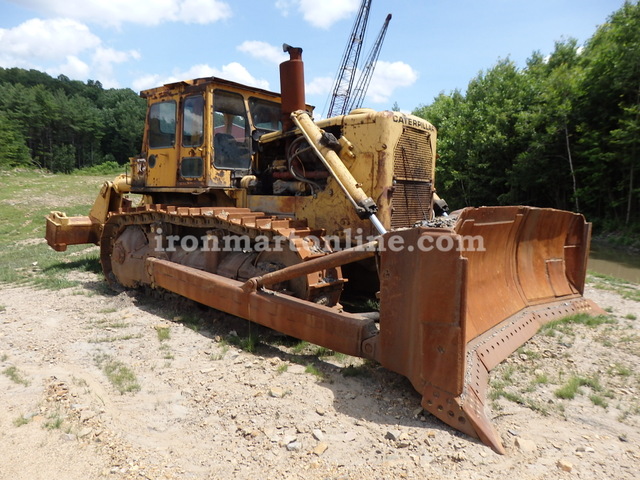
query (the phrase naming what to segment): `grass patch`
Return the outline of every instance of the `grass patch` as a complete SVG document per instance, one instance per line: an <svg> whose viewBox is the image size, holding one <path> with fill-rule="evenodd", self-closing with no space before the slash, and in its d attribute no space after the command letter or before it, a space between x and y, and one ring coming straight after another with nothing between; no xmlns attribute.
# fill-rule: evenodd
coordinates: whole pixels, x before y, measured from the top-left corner
<svg viewBox="0 0 640 480"><path fill-rule="evenodd" d="M99 310L98 313L102 314L106 314L113 313L117 312L117 309L112 307L108 308L107 308Z"/></svg>
<svg viewBox="0 0 640 480"><path fill-rule="evenodd" d="M310 343L306 341L300 341L291 348L291 351L295 354L299 354L303 352L309 347Z"/></svg>
<svg viewBox="0 0 640 480"><path fill-rule="evenodd" d="M16 418L13 422L14 426L19 427L23 425L27 424L30 422L30 418L26 418L24 415L20 415L22 416Z"/></svg>
<svg viewBox="0 0 640 480"><path fill-rule="evenodd" d="M610 276L596 273L590 272L590 280L595 288L603 290L613 291L626 299L638 302L640 302L640 289L638 289L636 285L631 282Z"/></svg>
<svg viewBox="0 0 640 480"><path fill-rule="evenodd" d="M125 322L115 322L111 321L108 319L102 319L104 320L99 320L92 323L98 328L113 329L125 328L130 326L130 324Z"/></svg>
<svg viewBox="0 0 640 480"><path fill-rule="evenodd" d="M170 328L168 327L161 326L157 326L155 327L158 339L161 342L165 341L170 339Z"/></svg>
<svg viewBox="0 0 640 480"><path fill-rule="evenodd" d="M107 161L100 164L73 170L73 175L84 176L107 175L114 177L122 173L127 173L127 165L120 165L114 161Z"/></svg>
<svg viewBox="0 0 640 480"><path fill-rule="evenodd" d="M180 323L186 327L196 332L200 331L202 327L202 319L198 316L194 314L183 314L173 318L173 321Z"/></svg>
<svg viewBox="0 0 640 480"><path fill-rule="evenodd" d="M638 337L636 334L633 334L629 335L624 335L619 339L620 343L634 343L638 341Z"/></svg>
<svg viewBox="0 0 640 480"><path fill-rule="evenodd" d="M15 383L25 385L23 386L28 386L29 382L19 370L16 366L11 366L3 370L2 373Z"/></svg>
<svg viewBox="0 0 640 480"><path fill-rule="evenodd" d="M324 380L325 376L315 365L311 364L307 364L305 368L305 373L311 374L315 376L318 380Z"/></svg>
<svg viewBox="0 0 640 480"><path fill-rule="evenodd" d="M548 409L541 403L525 397L522 394L505 389L505 385L501 382L493 382L489 395L489 399L495 402L500 398L507 400L537 412L546 417L549 413Z"/></svg>
<svg viewBox="0 0 640 480"><path fill-rule="evenodd" d="M113 336L103 337L89 340L89 343L110 343L119 341L123 341L140 338L143 336L139 334L125 334L127 335Z"/></svg>
<svg viewBox="0 0 640 480"><path fill-rule="evenodd" d="M543 373L536 375L532 382L536 385L545 385L549 383L550 382L548 377L546 373Z"/></svg>
<svg viewBox="0 0 640 480"><path fill-rule="evenodd" d="M278 374L282 374L288 370L288 364L282 364L278 366L277 371Z"/></svg>
<svg viewBox="0 0 640 480"><path fill-rule="evenodd" d="M354 359L348 355L341 352L334 352L333 357L336 361L344 365L350 358Z"/></svg>
<svg viewBox="0 0 640 480"><path fill-rule="evenodd" d="M334 351L326 347L320 346L316 346L314 353L315 356L320 357L327 357L332 356L336 353Z"/></svg>
<svg viewBox="0 0 640 480"><path fill-rule="evenodd" d="M528 349L524 347L521 347L517 349L517 354L520 355L526 355L527 360L535 360L540 358L541 356L538 352Z"/></svg>
<svg viewBox="0 0 640 480"><path fill-rule="evenodd" d="M210 353L209 356L210 360L214 361L218 361L224 358L229 349L229 346L226 340L222 339L219 341L220 351L215 353Z"/></svg>
<svg viewBox="0 0 640 480"><path fill-rule="evenodd" d="M96 273L101 271L97 248L92 245L69 246L66 252L55 252L44 242L45 228L45 216L52 210L65 211L69 216L87 215L104 181L113 179L113 175L109 174L90 176L66 175L52 175L42 171L22 169L18 170L2 171L0 195L0 217L2 221L0 225L0 283L29 284L48 289L58 289L76 286L81 283L68 275L75 270Z"/></svg>
<svg viewBox="0 0 640 480"><path fill-rule="evenodd" d="M136 392L140 390L140 386L134 372L123 363L105 354L96 356L95 361L96 365L101 368L104 373L113 386L122 394L130 392Z"/></svg>
<svg viewBox="0 0 640 480"><path fill-rule="evenodd" d="M129 326L130 326L130 324L125 322L111 322L113 323L109 323L105 326L108 328L118 329L119 328L125 328Z"/></svg>
<svg viewBox="0 0 640 480"><path fill-rule="evenodd" d="M163 359L170 360L174 359L175 358L173 354L171 352L169 345L165 344L160 345L160 349L163 353Z"/></svg>
<svg viewBox="0 0 640 480"><path fill-rule="evenodd" d="M517 367L513 364L509 364L505 369L502 376L503 380L508 383L511 384L515 382L514 375L517 371Z"/></svg>
<svg viewBox="0 0 640 480"><path fill-rule="evenodd" d="M43 424L44 428L51 430L57 429L61 428L64 420L59 412L55 412L50 414L47 419Z"/></svg>
<svg viewBox="0 0 640 480"><path fill-rule="evenodd" d="M380 309L380 302L377 300L367 299L366 304L367 308L372 311L379 311Z"/></svg>
<svg viewBox="0 0 640 480"><path fill-rule="evenodd" d="M229 335L227 338L227 343L231 344L244 351L251 353L255 353L257 346L259 342L259 338L257 334L250 333L247 337L242 337L235 335Z"/></svg>
<svg viewBox="0 0 640 480"><path fill-rule="evenodd" d="M607 373L610 375L625 377L630 377L633 373L632 369L625 365L620 364L616 363L609 367Z"/></svg>
<svg viewBox="0 0 640 480"><path fill-rule="evenodd" d="M599 406L606 409L608 407L608 403L601 395L595 394L591 394L590 396L589 394L589 398L594 405Z"/></svg>
<svg viewBox="0 0 640 480"><path fill-rule="evenodd" d="M569 335L573 335L573 330L572 326L577 325L584 325L591 328L604 324L611 324L616 323L615 319L609 316L602 315L592 316L585 313L580 313L549 322L541 327L540 332L546 335L554 336L557 331Z"/></svg>
<svg viewBox="0 0 640 480"><path fill-rule="evenodd" d="M554 394L557 398L566 399L574 399L577 394L581 393L580 387L589 387L595 392L600 392L604 389L600 384L598 378L590 378L573 375L565 384L554 392Z"/></svg>

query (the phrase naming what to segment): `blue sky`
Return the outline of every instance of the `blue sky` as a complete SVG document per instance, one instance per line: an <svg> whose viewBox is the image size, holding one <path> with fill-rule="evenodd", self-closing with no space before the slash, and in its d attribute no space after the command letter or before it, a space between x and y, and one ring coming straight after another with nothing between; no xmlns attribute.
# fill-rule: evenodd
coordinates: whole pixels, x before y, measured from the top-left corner
<svg viewBox="0 0 640 480"><path fill-rule="evenodd" d="M132 88L135 92L173 81L213 75L279 92L278 63L287 57L280 48L284 43L303 48L308 102L316 106L316 117L326 112L327 103L361 0L0 0L0 67L35 68L55 76L62 74L77 80L99 80L105 88ZM573 36L582 45L610 15L625 3L621 0L372 0L366 39L360 58L365 59L388 13L393 15L364 105L379 110L392 108L395 101L404 112L429 103L441 92L448 93L456 89L464 90L471 79L503 58L510 58L521 68L533 52L551 53L556 42Z"/></svg>

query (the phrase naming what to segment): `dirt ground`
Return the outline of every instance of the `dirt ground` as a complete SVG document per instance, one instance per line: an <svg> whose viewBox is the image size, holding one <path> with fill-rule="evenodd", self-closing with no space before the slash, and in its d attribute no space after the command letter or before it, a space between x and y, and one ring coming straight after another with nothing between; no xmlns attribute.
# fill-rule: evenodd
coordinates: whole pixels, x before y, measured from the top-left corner
<svg viewBox="0 0 640 480"><path fill-rule="evenodd" d="M612 311L613 321L594 326L573 324L555 335L538 335L492 372L492 392L500 392L487 401L508 453L503 456L446 426L421 410L419 396L404 378L351 357L331 356L242 321L185 302L177 305L168 300L137 293L109 294L96 274L77 274L82 286L59 291L38 290L25 286L0 286L0 480L68 479L397 479L547 479L551 478L614 479L640 478L637 468L640 461L639 340L640 304L610 291L588 288L587 296ZM572 377L582 379L575 398L559 398L556 392Z"/></svg>

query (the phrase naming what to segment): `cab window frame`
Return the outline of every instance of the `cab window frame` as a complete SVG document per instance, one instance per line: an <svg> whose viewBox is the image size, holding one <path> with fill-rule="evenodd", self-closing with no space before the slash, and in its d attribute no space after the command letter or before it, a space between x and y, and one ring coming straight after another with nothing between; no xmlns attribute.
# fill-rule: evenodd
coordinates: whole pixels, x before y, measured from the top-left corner
<svg viewBox="0 0 640 480"><path fill-rule="evenodd" d="M176 141L177 119L177 102L174 100L166 100L151 104L149 108L148 119L149 130L148 131L148 144L150 149L174 148ZM163 111L171 104L173 116L167 114L168 112Z"/></svg>
<svg viewBox="0 0 640 480"><path fill-rule="evenodd" d="M182 147L201 147L204 141L204 122L205 102L204 97L200 94L186 96L182 103L182 136L181 143ZM187 108L190 103L195 100L200 101L199 105L194 105L189 112Z"/></svg>
<svg viewBox="0 0 640 480"><path fill-rule="evenodd" d="M213 132L214 158L213 163L215 168L221 170L247 171L251 169L251 127L245 97L239 93L224 89L213 89Z"/></svg>
<svg viewBox="0 0 640 480"><path fill-rule="evenodd" d="M282 131L282 107L281 103L257 97L249 97L249 107L253 128L262 132Z"/></svg>

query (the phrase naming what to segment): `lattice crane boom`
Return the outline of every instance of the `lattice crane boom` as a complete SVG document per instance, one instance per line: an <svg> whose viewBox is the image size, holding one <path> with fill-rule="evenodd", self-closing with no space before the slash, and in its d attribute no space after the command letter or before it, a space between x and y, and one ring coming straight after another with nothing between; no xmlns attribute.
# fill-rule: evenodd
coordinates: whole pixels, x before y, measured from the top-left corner
<svg viewBox="0 0 640 480"><path fill-rule="evenodd" d="M348 111L350 111L361 107L362 105L378 60L381 48L392 15L388 14L381 30L370 52L366 62L365 67L360 76L351 96Z"/></svg>
<svg viewBox="0 0 640 480"><path fill-rule="evenodd" d="M363 0L354 24L351 35L347 44L340 67L338 71L327 115L329 117L345 114L348 106L350 94L354 81L361 50L364 41L368 20L369 13L372 0Z"/></svg>

